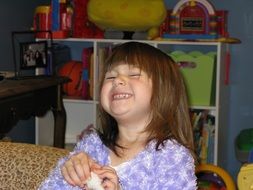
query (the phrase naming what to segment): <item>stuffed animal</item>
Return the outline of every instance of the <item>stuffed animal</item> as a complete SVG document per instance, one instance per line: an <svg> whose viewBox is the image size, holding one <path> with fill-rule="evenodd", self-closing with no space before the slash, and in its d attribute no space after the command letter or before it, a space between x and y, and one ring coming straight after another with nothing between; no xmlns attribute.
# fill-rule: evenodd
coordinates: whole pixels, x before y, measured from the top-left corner
<svg viewBox="0 0 253 190"><path fill-rule="evenodd" d="M105 30L108 29L126 31L130 32L141 31L148 31L148 39L152 39L159 36L159 27L161 23L162 23L166 16L166 8L163 0L103 0L89 0L87 7L87 12L89 20L101 29Z"/></svg>

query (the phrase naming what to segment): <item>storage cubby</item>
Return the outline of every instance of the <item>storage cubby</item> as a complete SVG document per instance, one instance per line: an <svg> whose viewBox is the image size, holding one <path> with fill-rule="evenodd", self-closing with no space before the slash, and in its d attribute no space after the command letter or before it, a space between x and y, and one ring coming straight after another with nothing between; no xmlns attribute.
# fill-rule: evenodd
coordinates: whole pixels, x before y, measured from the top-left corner
<svg viewBox="0 0 253 190"><path fill-rule="evenodd" d="M212 67L206 67L213 69L212 71L206 70L212 73L212 78L210 82L212 86L208 92L208 98L212 98L208 104L193 104L188 108L191 110L195 110L203 112L208 112L209 115L213 117L215 122L212 123L212 135L213 141L207 152L209 151L209 155L211 154L208 159L202 162L211 162L215 164L222 165L226 162L222 158L222 152L227 149L226 144L221 141L226 138L225 136L228 125L227 126L228 92L228 85L225 84L225 78L227 75L228 70L226 70L226 54L228 50L228 45L220 42L182 41L169 40L159 41L151 41L143 40L140 42L148 43L160 49L166 53L169 54L176 51L191 52L200 52L204 54L211 52L213 53L213 58ZM92 82L94 98L87 100L68 97L64 98L64 104L67 114L67 127L65 140L67 144L72 143L76 143L77 135L79 134L90 124L97 126L99 122L97 120L98 90L99 76L100 70L103 65L102 61L106 55L105 51L110 51L110 49L113 45L126 42L126 40L94 39L82 39L71 38L67 39L55 40L55 42L66 45L71 49L72 59L81 61L81 56L83 48L93 48L94 57L93 64L94 69L92 71L93 78ZM39 122L47 118L37 118L37 139L37 143L43 144L47 143L39 140L47 133L47 130L39 130L53 121L49 119L47 122ZM197 84L196 88L199 93L205 89ZM204 79L200 77L204 77L208 74L204 73L200 75L199 81Z"/></svg>

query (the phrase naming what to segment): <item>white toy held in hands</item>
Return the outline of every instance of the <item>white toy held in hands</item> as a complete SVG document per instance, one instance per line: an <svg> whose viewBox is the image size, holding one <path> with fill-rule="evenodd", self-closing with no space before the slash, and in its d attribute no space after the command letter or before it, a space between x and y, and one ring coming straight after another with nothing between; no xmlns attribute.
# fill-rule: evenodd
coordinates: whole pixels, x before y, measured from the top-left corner
<svg viewBox="0 0 253 190"><path fill-rule="evenodd" d="M91 176L86 182L86 184L89 190L104 190L104 189L101 184L102 182L102 181L98 176L98 175L93 172L91 172Z"/></svg>

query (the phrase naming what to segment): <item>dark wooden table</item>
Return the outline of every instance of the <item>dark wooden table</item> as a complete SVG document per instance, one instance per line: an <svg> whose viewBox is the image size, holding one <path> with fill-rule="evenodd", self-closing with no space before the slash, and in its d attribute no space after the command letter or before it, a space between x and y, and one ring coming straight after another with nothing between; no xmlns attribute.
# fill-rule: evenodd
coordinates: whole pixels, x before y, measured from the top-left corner
<svg viewBox="0 0 253 190"><path fill-rule="evenodd" d="M0 136L1 138L13 128L19 120L23 120L28 119L32 116L43 116L48 110L52 110L54 117L55 124L54 125L54 146L57 147L63 148L64 146L66 126L66 112L63 105L62 92L61 88L62 84L66 83L70 81L67 77L54 77L50 76L50 77L35 78L25 79L19 80L7 79L0 81Z"/></svg>

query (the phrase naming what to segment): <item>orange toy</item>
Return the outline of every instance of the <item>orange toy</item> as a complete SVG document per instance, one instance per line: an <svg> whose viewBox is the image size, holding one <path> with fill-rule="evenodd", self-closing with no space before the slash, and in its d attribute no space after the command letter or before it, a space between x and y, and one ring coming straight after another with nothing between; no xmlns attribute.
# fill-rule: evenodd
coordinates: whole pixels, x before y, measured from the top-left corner
<svg viewBox="0 0 253 190"><path fill-rule="evenodd" d="M61 76L66 76L70 78L71 80L72 81L63 85L63 90L66 95L71 96L77 96L81 97L82 91L81 87L82 81L82 63L78 61L70 61L63 65L59 70L58 74Z"/></svg>

